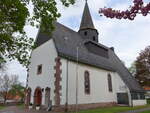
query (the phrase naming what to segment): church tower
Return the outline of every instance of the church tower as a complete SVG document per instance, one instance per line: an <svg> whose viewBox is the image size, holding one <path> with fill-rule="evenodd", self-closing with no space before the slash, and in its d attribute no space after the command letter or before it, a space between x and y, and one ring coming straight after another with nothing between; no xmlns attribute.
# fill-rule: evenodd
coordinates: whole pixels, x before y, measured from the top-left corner
<svg viewBox="0 0 150 113"><path fill-rule="evenodd" d="M86 0L86 4L85 5L83 14L81 22L79 31L77 32L83 37L81 38L88 39L89 39L93 41L98 42L98 31L95 29L92 19L89 8L87 1L88 0Z"/></svg>

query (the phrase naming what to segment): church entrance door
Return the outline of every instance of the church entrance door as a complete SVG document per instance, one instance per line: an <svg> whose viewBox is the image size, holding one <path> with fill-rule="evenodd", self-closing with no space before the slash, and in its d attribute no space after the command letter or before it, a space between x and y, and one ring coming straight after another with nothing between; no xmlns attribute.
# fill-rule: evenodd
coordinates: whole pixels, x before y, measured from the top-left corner
<svg viewBox="0 0 150 113"><path fill-rule="evenodd" d="M35 106L38 105L40 106L42 102L42 93L41 88L36 88L34 95L34 104Z"/></svg>

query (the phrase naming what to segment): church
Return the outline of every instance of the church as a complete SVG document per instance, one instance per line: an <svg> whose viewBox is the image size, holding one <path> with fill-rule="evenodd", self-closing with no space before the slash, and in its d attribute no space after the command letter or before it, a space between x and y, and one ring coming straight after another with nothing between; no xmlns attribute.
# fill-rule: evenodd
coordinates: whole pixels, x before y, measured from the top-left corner
<svg viewBox="0 0 150 113"><path fill-rule="evenodd" d="M114 48L112 47L108 47L100 43L99 42L99 34L93 23L88 4L86 1L81 22L78 32L75 31L55 21L55 29L51 35L44 33L39 30L37 37L36 42L37 47L32 51L29 68L27 79L26 105L33 104L33 106L39 106L46 109L51 106L53 111L59 109L63 110L70 109L68 110L77 109L86 109L102 107L107 106L112 106L120 104L129 106L144 105L146 104L145 96L144 95L144 91L122 62L115 53Z"/></svg>

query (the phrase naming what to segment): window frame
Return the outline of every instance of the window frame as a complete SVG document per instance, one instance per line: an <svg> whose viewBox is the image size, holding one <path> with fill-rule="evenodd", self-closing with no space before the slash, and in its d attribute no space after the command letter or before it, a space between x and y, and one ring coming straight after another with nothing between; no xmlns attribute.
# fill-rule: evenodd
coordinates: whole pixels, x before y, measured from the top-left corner
<svg viewBox="0 0 150 113"><path fill-rule="evenodd" d="M108 88L109 92L113 92L113 91L112 78L110 72L107 76L108 84Z"/></svg>
<svg viewBox="0 0 150 113"><path fill-rule="evenodd" d="M41 64L37 66L37 75L43 74L42 73L42 64Z"/></svg>
<svg viewBox="0 0 150 113"><path fill-rule="evenodd" d="M145 97L144 93L138 93L134 92L136 93L131 93L131 96L132 100L144 100L145 98Z"/></svg>
<svg viewBox="0 0 150 113"><path fill-rule="evenodd" d="M84 91L86 95L90 95L91 91L90 93L90 73L87 71L85 71L84 74Z"/></svg>

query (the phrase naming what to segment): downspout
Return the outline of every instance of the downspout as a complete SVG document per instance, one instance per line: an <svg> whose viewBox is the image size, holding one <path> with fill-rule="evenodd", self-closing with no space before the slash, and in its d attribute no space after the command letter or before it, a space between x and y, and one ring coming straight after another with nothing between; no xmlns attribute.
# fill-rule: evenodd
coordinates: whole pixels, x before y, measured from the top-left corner
<svg viewBox="0 0 150 113"><path fill-rule="evenodd" d="M131 107L133 107L133 103L132 94L130 91L131 99Z"/></svg>
<svg viewBox="0 0 150 113"><path fill-rule="evenodd" d="M66 67L66 104L65 107L66 105L65 109L66 113L68 112L68 60L67 58Z"/></svg>
<svg viewBox="0 0 150 113"><path fill-rule="evenodd" d="M131 106L132 108L133 104L131 93L129 88L127 88L127 90L129 101L129 106ZM126 87L127 87L127 86L126 85Z"/></svg>

